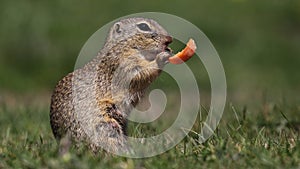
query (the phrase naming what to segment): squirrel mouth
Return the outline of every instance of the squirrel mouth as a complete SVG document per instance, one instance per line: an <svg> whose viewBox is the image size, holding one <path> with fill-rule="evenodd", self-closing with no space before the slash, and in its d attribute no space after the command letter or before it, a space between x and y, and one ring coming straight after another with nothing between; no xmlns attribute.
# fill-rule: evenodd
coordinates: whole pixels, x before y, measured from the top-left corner
<svg viewBox="0 0 300 169"><path fill-rule="evenodd" d="M164 56L167 57L163 59L165 60L172 56L173 55L172 52L173 52L171 48L168 46L171 42L172 44L172 38L171 36L167 36L163 39L165 39L162 44L161 47L159 47L155 49L149 50L145 50L141 51L141 52L145 58L146 60L151 61L155 60L159 54L165 52L163 53L167 53L169 54Z"/></svg>
<svg viewBox="0 0 300 169"><path fill-rule="evenodd" d="M164 49L165 53L166 52L172 53L172 49L170 47L166 46Z"/></svg>
<svg viewBox="0 0 300 169"><path fill-rule="evenodd" d="M151 61L155 60L159 54L165 52L163 53L167 53L170 55L167 57L171 57L172 55L172 49L166 45L165 45L161 48L150 50L146 50L140 51L145 58L146 60Z"/></svg>
<svg viewBox="0 0 300 169"><path fill-rule="evenodd" d="M172 43L173 39L171 36L166 36L165 38L166 40L164 44L164 51L170 53L171 55L173 51L172 50L168 45L171 43Z"/></svg>

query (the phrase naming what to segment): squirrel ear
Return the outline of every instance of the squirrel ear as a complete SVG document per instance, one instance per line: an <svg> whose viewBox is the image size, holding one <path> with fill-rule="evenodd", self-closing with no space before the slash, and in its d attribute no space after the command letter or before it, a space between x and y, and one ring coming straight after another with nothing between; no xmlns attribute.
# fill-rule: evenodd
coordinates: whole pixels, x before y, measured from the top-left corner
<svg viewBox="0 0 300 169"><path fill-rule="evenodd" d="M118 22L114 24L114 29L116 33L121 33L121 29L120 22Z"/></svg>

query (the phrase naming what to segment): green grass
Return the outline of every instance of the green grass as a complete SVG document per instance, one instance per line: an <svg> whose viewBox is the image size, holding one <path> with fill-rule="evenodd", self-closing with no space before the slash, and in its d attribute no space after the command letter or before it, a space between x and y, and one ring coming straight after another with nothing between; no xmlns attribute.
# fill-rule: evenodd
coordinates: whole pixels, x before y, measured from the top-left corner
<svg viewBox="0 0 300 169"><path fill-rule="evenodd" d="M15 1L2 1L0 7L0 142L0 168L144 168L300 168L299 136L300 124L300 100L298 94L300 90L299 66L300 58L300 21L300 1L294 0L284 1L239 0L214 2L210 1L123 1L101 1L85 2L77 0L25 1L16 3ZM73 149L64 158L57 155L58 146L52 134L49 122L49 103L50 95L39 91L51 90L58 80L73 69L76 57L84 43L97 29L116 18L133 13L155 11L173 14L188 20L201 29L209 38L217 50L224 65L229 93L227 106L222 119L215 134L203 144L197 144L200 122L196 122L192 132L177 146L165 153L151 158L141 159L129 159L121 157L110 156L106 157L102 155L95 157L88 151L84 150L77 151ZM195 60L188 63L197 73L197 80L202 94L210 91L209 81L202 64ZM150 125L129 124L131 135L143 135L147 132L161 132L154 125L162 124L158 122ZM164 76L154 87L170 89L175 83ZM205 108L209 103L209 99L201 96L201 100ZM168 123L162 123L164 127L168 127ZM36 93L36 96L30 95L26 93Z"/></svg>
<svg viewBox="0 0 300 169"><path fill-rule="evenodd" d="M245 105L228 104L221 122L218 127L214 135L201 145L196 142L198 138L197 134L199 127L196 123L192 131L182 142L172 149L160 155L154 157L142 159L133 159L115 156L106 156L102 154L96 157L86 150L77 151L72 148L69 153L63 156L59 156L57 144L51 133L48 114L48 94L40 98L40 96L36 97L4 97L0 98L0 168L129 168L206 168L210 167L217 168L295 168L300 167L300 153L299 130L300 126L298 114L300 110L299 104L291 102L286 103L279 100L276 102L268 101L257 104L248 105L248 109Z"/></svg>

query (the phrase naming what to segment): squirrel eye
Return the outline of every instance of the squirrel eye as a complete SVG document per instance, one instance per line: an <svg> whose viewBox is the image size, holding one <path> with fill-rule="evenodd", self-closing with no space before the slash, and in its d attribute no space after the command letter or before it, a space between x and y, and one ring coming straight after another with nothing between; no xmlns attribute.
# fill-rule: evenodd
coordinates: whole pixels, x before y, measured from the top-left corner
<svg viewBox="0 0 300 169"><path fill-rule="evenodd" d="M145 23L139 23L141 24L137 24L137 26L140 30L145 31L151 31L150 27Z"/></svg>

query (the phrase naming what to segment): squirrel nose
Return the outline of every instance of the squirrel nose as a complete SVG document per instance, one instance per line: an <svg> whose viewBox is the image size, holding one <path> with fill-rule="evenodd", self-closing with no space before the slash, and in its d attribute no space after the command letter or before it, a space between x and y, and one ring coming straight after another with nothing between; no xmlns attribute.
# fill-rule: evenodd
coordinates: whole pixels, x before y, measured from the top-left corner
<svg viewBox="0 0 300 169"><path fill-rule="evenodd" d="M164 37L166 38L166 44L170 44L173 40L173 38L172 37L168 35L169 36Z"/></svg>

